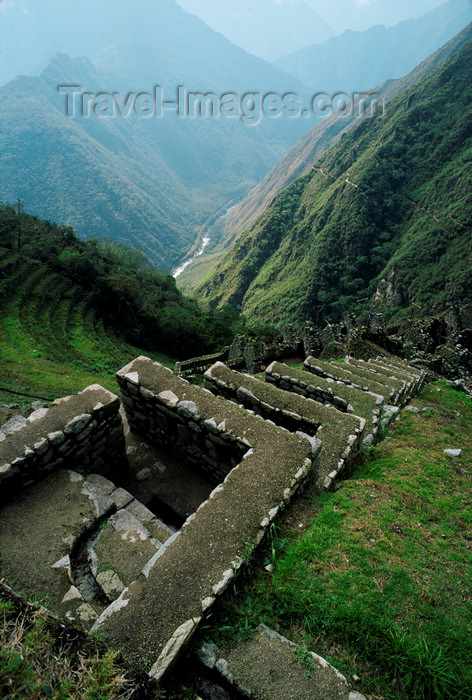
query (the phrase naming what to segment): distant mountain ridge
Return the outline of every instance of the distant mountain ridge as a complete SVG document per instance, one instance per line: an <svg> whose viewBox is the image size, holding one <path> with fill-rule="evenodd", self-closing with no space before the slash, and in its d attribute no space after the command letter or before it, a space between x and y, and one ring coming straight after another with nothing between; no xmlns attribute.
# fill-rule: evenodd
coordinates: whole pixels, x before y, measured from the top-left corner
<svg viewBox="0 0 472 700"><path fill-rule="evenodd" d="M329 0L306 0L306 2L330 24L334 27L337 33L349 29L357 31L362 31L376 24L384 24L392 27L402 21L423 15L440 4L445 0L416 0L412 2L408 0L372 0L368 1L356 0L337 0L333 2Z"/></svg>
<svg viewBox="0 0 472 700"><path fill-rule="evenodd" d="M330 94L337 92L350 94L354 91L366 90L388 79L396 79L402 77L463 29L472 19L472 3L468 0L450 0L419 18L402 22L394 27L374 26L364 31L347 31L320 44L308 46L274 61L280 69L290 73L309 86L313 93L320 91Z"/></svg>
<svg viewBox="0 0 472 700"><path fill-rule="evenodd" d="M472 104L472 26L467 27L453 44L463 46L441 65L441 51L434 59L440 65L428 76L389 103L387 116L361 120L307 172L282 191L253 225L242 234L199 291L212 306L231 304L250 318L269 318L276 322L315 320L337 321L348 311L360 312L370 307L400 319L406 317L412 304L426 314L450 304L471 303L472 293L470 245L472 226L472 184L470 166L472 155L472 125L469 118Z"/></svg>
<svg viewBox="0 0 472 700"><path fill-rule="evenodd" d="M179 4L187 11L197 15L214 29L223 33L227 38L250 53L270 61L282 55L288 47L292 49L323 41L335 33L332 27L304 0L239 0L178 0Z"/></svg>
<svg viewBox="0 0 472 700"><path fill-rule="evenodd" d="M180 118L172 108L160 118L91 118L66 116L65 95L57 91L59 86L78 85L78 90L118 92L123 101L130 92L136 94L161 84L165 101L175 101L177 86L218 96L229 91L242 95L249 90L261 93L305 92L305 85L238 48L196 18L183 11L173 0L138 0L137 5L118 0L111 15L106 0L86 0L79 6L69 1L50 0L39 6L26 0L24 7L37 16L35 27L41 29L40 18L52 20L50 32L43 37L45 46L53 46L68 8L71 13L59 44L70 38L71 48L83 48L93 54L93 62L86 58L73 59L60 52L39 77L19 77L0 88L0 201L10 202L19 197L30 212L72 225L80 236L106 237L144 250L153 262L169 272L195 244L202 224L219 209L228 206L255 185L307 128L307 123L300 119L261 119L257 125L247 125L238 118ZM88 33L88 12L94 12L96 22ZM110 24L105 35L100 32L107 18ZM49 11L58 9L57 17Z"/></svg>

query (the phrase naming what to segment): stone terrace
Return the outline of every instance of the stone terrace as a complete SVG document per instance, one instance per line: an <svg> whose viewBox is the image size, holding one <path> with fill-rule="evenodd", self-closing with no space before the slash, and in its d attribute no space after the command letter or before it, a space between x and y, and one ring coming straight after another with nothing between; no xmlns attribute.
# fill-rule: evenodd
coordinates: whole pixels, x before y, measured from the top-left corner
<svg viewBox="0 0 472 700"><path fill-rule="evenodd" d="M56 613L105 633L111 645L122 650L139 667L148 659L150 675L159 680L165 675L211 609L262 540L275 518L307 484L316 480L329 489L351 457L361 448L367 428L368 445L374 440L383 401L402 403L421 387L425 375L398 360L390 362L383 357L365 364L351 359L344 365L307 359L304 372L275 362L267 369L266 382L235 372L219 362L205 374L207 389L194 386L148 358L139 357L117 374L134 452L148 443L163 454L171 455L194 476L205 474L208 484L193 497L194 511L178 532L168 527L124 488L131 476L125 454L125 435L118 397L96 385L32 414L0 434L0 487L5 502L0 512L1 576L30 598L46 598ZM312 698L358 698L328 664ZM271 648L270 669L285 664L289 642L262 634L260 646ZM233 649L230 660L235 674L243 679L245 647ZM140 496L146 496L146 486L141 486Z"/></svg>
<svg viewBox="0 0 472 700"><path fill-rule="evenodd" d="M347 462L355 456L362 445L365 423L364 418L340 411L333 407L327 407L319 403L295 394L280 390L251 376L235 372L221 363L217 363L205 373L205 387L217 394L241 404L247 409L291 431L302 431L320 438L323 444L320 461L320 468L318 480L320 484L330 483L343 470Z"/></svg>
<svg viewBox="0 0 472 700"><path fill-rule="evenodd" d="M144 568L142 573L102 615L93 628L104 632L112 645L124 650L130 659L139 664L146 658L152 661L151 676L160 679L181 649L191 638L203 616L227 587L252 550L257 546L279 511L286 507L296 492L315 476L318 466L320 445L318 440L295 435L252 416L248 412L178 378L165 368L142 356L119 372L119 379L131 429L159 442L167 442L173 451L198 461L206 446L212 445L228 456L232 451L240 461L226 476L223 483L215 488L210 497Z"/></svg>
<svg viewBox="0 0 472 700"><path fill-rule="evenodd" d="M405 370L399 368L395 365L388 365L388 359L383 360L383 370L379 371L380 367L372 362L362 362L347 357L345 363L329 362L323 361L317 358L309 357L304 361L304 369L321 377L343 382L359 389L384 396L386 403L396 406L401 406L409 400L424 380L424 373L420 376L412 370L409 374L408 382L405 378Z"/></svg>
<svg viewBox="0 0 472 700"><path fill-rule="evenodd" d="M373 445L377 434L381 412L384 404L384 396L365 391L361 391L338 380L323 378L319 376L315 378L311 376L305 371L294 368L278 362L273 362L266 370L266 381L285 391L291 392L322 403L326 406L332 406L340 411L351 413L364 418L366 422L364 440L366 446Z"/></svg>

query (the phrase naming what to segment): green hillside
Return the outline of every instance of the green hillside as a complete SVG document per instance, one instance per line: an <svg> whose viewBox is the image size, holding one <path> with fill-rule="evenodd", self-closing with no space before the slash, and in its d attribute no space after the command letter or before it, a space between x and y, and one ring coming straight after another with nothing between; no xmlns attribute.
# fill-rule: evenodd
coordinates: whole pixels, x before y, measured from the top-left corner
<svg viewBox="0 0 472 700"><path fill-rule="evenodd" d="M471 81L472 45L470 41L463 49L419 84L388 104L386 117L367 118L324 155L312 170L285 188L253 226L242 235L199 291L214 307L229 303L250 318L271 318L273 322L325 319L337 321L348 311L361 312L374 307L395 318L406 315L412 303L421 306L425 314L443 308L448 304L472 301L471 267L472 191L470 170L472 125L470 118L472 95Z"/></svg>
<svg viewBox="0 0 472 700"><path fill-rule="evenodd" d="M336 492L315 496L308 492L273 528L264 554L253 567L254 576L236 586L217 618L213 619L213 635L222 637L221 644L250 635L261 622L281 632L307 650L314 650L335 665L347 678L357 675L359 692L373 700L465 700L472 697L471 578L471 530L470 469L472 465L472 402L445 382L428 385L413 402L413 411L404 411L389 432L389 438L367 452ZM463 449L456 462L442 451L451 448ZM273 571L270 576L264 567L271 563Z"/></svg>
<svg viewBox="0 0 472 700"><path fill-rule="evenodd" d="M230 312L209 316L200 312L195 303L182 297L172 277L153 268L142 253L110 243L78 240L71 228L57 225L0 205L0 403L12 403L10 392L48 399L82 390L86 386L97 382L115 391L115 372L141 353L170 365L172 360L197 355L219 347L232 337L233 323L238 323L237 315Z"/></svg>
<svg viewBox="0 0 472 700"><path fill-rule="evenodd" d="M173 0L139 2L139 9L124 0L85 0L79 5L71 0L50 0L42 4L29 0L20 7L2 4L2 21L9 29L2 37L2 56L15 78L0 87L0 201L12 201L19 196L31 212L72 225L81 238L105 238L143 250L154 264L169 272L199 243L201 226L216 212L245 196L310 126L302 119L253 119L249 126L242 117L250 111L238 108L241 117L219 118L219 96L230 91L242 96L251 89L264 96L267 92L305 94L308 88L272 65L247 53L185 11ZM200 115L198 94L215 95L214 118L203 103ZM92 95L107 94L110 110L101 111ZM177 88L184 87L190 103L187 117L183 114L186 101L181 95L177 114ZM65 88L73 86L91 96L90 104ZM144 112L139 108L144 92L153 108ZM35 66L22 76L19 65ZM103 42L103 27L107 27L107 42Z"/></svg>

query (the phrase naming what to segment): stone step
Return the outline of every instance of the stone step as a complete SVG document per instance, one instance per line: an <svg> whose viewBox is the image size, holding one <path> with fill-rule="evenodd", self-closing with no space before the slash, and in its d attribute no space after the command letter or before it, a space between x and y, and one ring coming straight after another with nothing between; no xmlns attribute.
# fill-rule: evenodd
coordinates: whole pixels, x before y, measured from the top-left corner
<svg viewBox="0 0 472 700"><path fill-rule="evenodd" d="M399 363L395 363L388 358L378 358L369 360L369 364L372 364L374 367L385 368L391 372L395 376L401 378L404 376L411 383L410 390L409 399L413 398L421 389L423 387L426 377L426 373L403 362Z"/></svg>
<svg viewBox="0 0 472 700"><path fill-rule="evenodd" d="M209 643L203 644L198 651L198 657L205 666L220 676L223 682L233 687L239 695L255 700L324 700L367 700L363 695L351 689L345 677L323 658L317 654L301 648L286 638L261 624L255 635L246 641L235 643L225 650L223 656L216 645Z"/></svg>
<svg viewBox="0 0 472 700"><path fill-rule="evenodd" d="M349 412L366 419L364 443L367 447L374 444L378 429L380 416L384 403L383 396L355 388L342 382L316 376L316 379L305 371L288 366L280 362L273 362L266 370L265 380L283 390L293 392L324 404L333 406L339 410Z"/></svg>
<svg viewBox="0 0 472 700"><path fill-rule="evenodd" d="M382 363L388 362L389 365L395 366L406 371L415 376L422 377L426 374L422 370L409 364L408 361L402 359L397 357L381 355L376 358L372 359L372 363L378 361Z"/></svg>
<svg viewBox="0 0 472 700"><path fill-rule="evenodd" d="M354 373L352 368L348 369L345 364L327 362L310 356L304 362L303 366L305 370L320 377L342 382L361 390L366 391L383 396L385 404L395 404L398 389L384 382L380 383L376 379L372 373L364 373L364 376L358 373ZM397 388L401 388L400 383Z"/></svg>
<svg viewBox="0 0 472 700"><path fill-rule="evenodd" d="M103 608L99 605L91 605L79 591L74 570L74 554L83 538L92 533L102 519L117 510L113 499L79 474L65 470L59 470L36 484L18 491L0 510L0 549L2 553L1 576L10 586L30 600L40 600L58 616L81 621L86 627L93 623Z"/></svg>
<svg viewBox="0 0 472 700"><path fill-rule="evenodd" d="M405 372L409 376L411 377L415 387L415 392L420 391L423 386L426 379L426 373L419 369L410 365L407 362L394 358L379 357L369 360L374 366L378 364L389 367L397 368Z"/></svg>
<svg viewBox="0 0 472 700"><path fill-rule="evenodd" d="M393 377L389 377L382 373L376 372L374 368L365 368L358 365L356 359L351 363L351 358L347 358L342 367L356 377L358 381L365 382L370 388L370 382L374 381L379 385L385 387L384 391L388 390L388 388L392 388L394 391L394 398L393 405L397 405L402 402L406 387L406 383L402 380ZM334 364L338 363L329 363Z"/></svg>
<svg viewBox="0 0 472 700"><path fill-rule="evenodd" d="M133 582L147 563L174 533L129 493L101 475L92 474L86 477L68 470L60 470L47 478L17 493L0 512L0 549L2 553L1 575L14 587L23 592L30 599L40 599L47 595L47 604L56 615L74 620L85 628L89 628L109 603L119 597L125 587ZM35 557L35 576L31 577L31 552Z"/></svg>
<svg viewBox="0 0 472 700"><path fill-rule="evenodd" d="M357 455L363 444L365 425L365 419L350 413L340 411L333 407L327 407L320 403L296 394L281 390L274 386L253 377L232 370L222 363L216 363L205 374L205 387L214 393L236 402L260 416L292 432L300 432L315 436L323 442L318 479L319 485L329 488L339 477L349 462ZM346 402L342 401L343 407L347 407Z"/></svg>
<svg viewBox="0 0 472 700"><path fill-rule="evenodd" d="M174 533L158 519L146 519L145 523L130 511L129 506L113 514L100 531L98 538L91 548L91 558L94 562L97 581L110 601L116 600L127 586L131 585L139 576L144 567L156 554L162 546ZM159 535L161 540L154 536Z"/></svg>

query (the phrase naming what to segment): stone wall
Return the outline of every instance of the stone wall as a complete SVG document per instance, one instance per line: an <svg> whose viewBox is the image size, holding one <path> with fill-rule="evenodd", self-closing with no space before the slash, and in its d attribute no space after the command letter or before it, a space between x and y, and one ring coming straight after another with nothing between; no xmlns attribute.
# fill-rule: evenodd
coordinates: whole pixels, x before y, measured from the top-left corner
<svg viewBox="0 0 472 700"><path fill-rule="evenodd" d="M293 368L278 362L274 362L266 369L266 381L283 390L295 393L306 398L322 403L326 406L335 408L344 413L351 413L363 417L366 421L363 442L365 446L371 446L375 443L380 423L380 418L384 405L384 397L378 394L358 390L335 379L327 379L316 375L316 378L304 371Z"/></svg>
<svg viewBox="0 0 472 700"><path fill-rule="evenodd" d="M117 376L130 428L134 433L142 435L147 440L179 455L188 463L203 471L210 481L216 484L221 483L227 475L241 460L244 454L249 448L249 444L236 437L227 428L224 420L218 424L214 419L203 419L194 401L180 399L169 389L156 393L139 384L136 374L124 367ZM169 377L173 373L169 370Z"/></svg>
<svg viewBox="0 0 472 700"><path fill-rule="evenodd" d="M249 561L252 552L260 543L276 517L290 502L297 492L314 479L319 464L321 444L316 438L292 434L201 388L190 384L148 358L140 357L118 373L132 430L152 439L161 440L165 425L177 439L179 427L186 432L180 446L181 454L198 462L202 453L202 439L218 448L233 449L233 460L240 460L193 515L189 517L181 530L167 542L147 564L140 575L100 617L94 627L107 635L110 644L125 651L130 661L140 664L145 657L153 663L150 674L157 679L162 678L219 596L223 594L242 566ZM172 438L166 438L169 448L176 452Z"/></svg>
<svg viewBox="0 0 472 700"><path fill-rule="evenodd" d="M290 375L287 372L284 374L286 366L274 361L266 370L266 381L274 385L283 390L292 392L324 404L336 407L340 411L345 412L352 411L348 401L335 394L331 388L321 387L313 384L309 378L305 381L301 378Z"/></svg>
<svg viewBox="0 0 472 700"><path fill-rule="evenodd" d="M73 469L80 472L91 471L107 476L114 476L126 467L125 445L122 421L119 413L120 403L118 397L97 385L92 385L76 395L57 400L50 407L37 410L27 419L19 423L19 429L7 435L2 434L0 444L0 492L3 497L13 490L33 484L55 470L62 468Z"/></svg>
<svg viewBox="0 0 472 700"><path fill-rule="evenodd" d="M365 432L366 421L364 417L337 410L334 406L326 406L302 396L280 390L272 385L250 376L235 372L221 363L217 363L205 373L205 386L214 393L238 403L266 420L282 427L291 432L316 436L323 444L321 452L318 480L319 485L328 488L332 487L347 465L358 453L362 446Z"/></svg>
<svg viewBox="0 0 472 700"><path fill-rule="evenodd" d="M286 399L283 394L275 394L259 380L233 371L222 363L217 363L205 373L204 386L214 393L242 406L267 420L271 420L278 425L292 432L300 431L312 436L316 435L323 419L315 412L310 412L310 405L301 403L297 396Z"/></svg>
<svg viewBox="0 0 472 700"><path fill-rule="evenodd" d="M175 363L175 371L177 375L182 377L193 376L197 374L202 374L209 366L218 361L224 362L228 360L230 352L230 346L223 348L220 352L209 355L201 356Z"/></svg>

